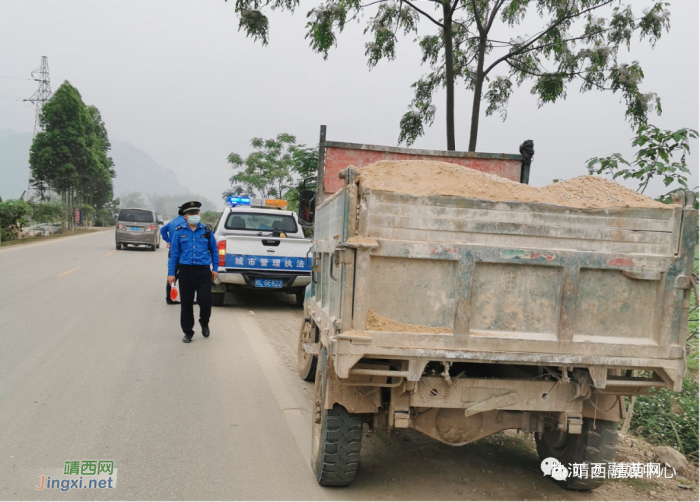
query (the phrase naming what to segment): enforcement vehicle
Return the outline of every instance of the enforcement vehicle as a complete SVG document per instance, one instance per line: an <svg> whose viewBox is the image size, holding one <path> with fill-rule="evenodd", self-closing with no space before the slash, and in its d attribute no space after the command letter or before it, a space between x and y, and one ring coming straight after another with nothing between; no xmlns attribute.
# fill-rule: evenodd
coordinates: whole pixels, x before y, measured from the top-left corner
<svg viewBox="0 0 700 502"><path fill-rule="evenodd" d="M261 199L244 196L232 196L227 198L225 207L213 231L217 242L219 261L218 277L212 287L212 306L223 306L225 293L240 287L263 291L279 291L296 295L296 306L303 306L305 288L311 281L310 254L311 240L304 237L303 229L295 213L287 210L287 202L279 199Z"/></svg>

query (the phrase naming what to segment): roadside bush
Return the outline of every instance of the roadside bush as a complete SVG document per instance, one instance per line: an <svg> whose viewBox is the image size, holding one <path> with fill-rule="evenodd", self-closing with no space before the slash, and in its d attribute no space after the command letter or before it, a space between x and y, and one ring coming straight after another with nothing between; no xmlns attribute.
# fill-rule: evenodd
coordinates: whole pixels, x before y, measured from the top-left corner
<svg viewBox="0 0 700 502"><path fill-rule="evenodd" d="M28 203L21 199L9 200L4 202L0 202L0 234L2 241L7 241L14 240L18 237L22 224L26 221L24 217L29 215L31 211L31 207Z"/></svg>
<svg viewBox="0 0 700 502"><path fill-rule="evenodd" d="M673 446L693 460L697 462L698 456L698 432L699 421L698 398L699 389L698 382L691 378L685 378L681 393L676 393L665 389L661 389L653 395L637 397L631 424L631 430L651 443L669 445Z"/></svg>
<svg viewBox="0 0 700 502"><path fill-rule="evenodd" d="M96 210L92 206L88 204L81 204L78 208L81 213L82 213L82 217L83 225L87 226L87 223L94 220L96 214Z"/></svg>
<svg viewBox="0 0 700 502"><path fill-rule="evenodd" d="M62 220L64 215L65 210L62 202L55 200L45 200L47 201L35 202L30 202L31 210L30 214L32 222L37 223L52 223L58 220Z"/></svg>
<svg viewBox="0 0 700 502"><path fill-rule="evenodd" d="M112 226L116 224L116 221L114 217L111 209L107 208L102 208L104 209L97 210L95 218L95 225L102 227Z"/></svg>

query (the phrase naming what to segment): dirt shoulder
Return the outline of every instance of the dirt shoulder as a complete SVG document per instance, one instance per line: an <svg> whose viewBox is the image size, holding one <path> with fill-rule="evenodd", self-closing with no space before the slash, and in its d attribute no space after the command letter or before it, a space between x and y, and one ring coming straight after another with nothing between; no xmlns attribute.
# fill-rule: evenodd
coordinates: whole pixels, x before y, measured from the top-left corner
<svg viewBox="0 0 700 502"><path fill-rule="evenodd" d="M360 468L355 483L349 488L323 491L329 499L382 500L699 500L698 479L624 480L610 481L598 489L588 492L564 491L542 474L533 436L507 431L462 447L447 446L411 429L396 430L389 434L364 429ZM311 426L311 404L314 385L300 380L296 372L297 337L302 321L302 310L294 306L294 296L281 294L259 295L252 292L228 297L226 302L253 312L269 344L275 351L281 365L280 371L294 399ZM647 453L651 447L647 442L631 437L622 437L618 451L617 462L653 462Z"/></svg>
<svg viewBox="0 0 700 502"><path fill-rule="evenodd" d="M10 241L0 242L0 248L13 246L17 245L35 243L53 240L61 238L70 237L112 230L114 227L106 227L104 228L99 228L88 230L81 230L71 233L65 233L55 234L48 236L40 236L23 238Z"/></svg>

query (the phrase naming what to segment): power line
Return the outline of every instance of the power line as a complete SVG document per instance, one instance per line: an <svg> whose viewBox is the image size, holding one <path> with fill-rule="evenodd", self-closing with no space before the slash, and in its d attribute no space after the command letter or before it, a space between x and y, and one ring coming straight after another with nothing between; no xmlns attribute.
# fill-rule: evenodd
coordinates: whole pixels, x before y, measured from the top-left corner
<svg viewBox="0 0 700 502"><path fill-rule="evenodd" d="M12 98L25 99L24 97L16 96L0 96L1 97L8 98Z"/></svg>
<svg viewBox="0 0 700 502"><path fill-rule="evenodd" d="M1 76L0 77L0 78L13 79L31 81L35 79L31 79L22 77L20 77Z"/></svg>

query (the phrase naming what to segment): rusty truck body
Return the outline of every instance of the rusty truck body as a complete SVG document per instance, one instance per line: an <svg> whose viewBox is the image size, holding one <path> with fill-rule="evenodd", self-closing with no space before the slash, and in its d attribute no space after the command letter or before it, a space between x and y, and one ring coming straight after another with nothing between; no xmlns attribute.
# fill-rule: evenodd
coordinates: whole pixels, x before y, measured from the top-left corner
<svg viewBox="0 0 700 502"><path fill-rule="evenodd" d="M697 213L692 192L679 193L675 204L662 209L630 208L576 209L539 203L497 202L450 196L413 196L358 187L356 169L363 159L411 154L410 150L341 143L326 145L319 173L321 201L315 208L312 283L307 289L304 320L299 339L299 374L315 384L312 465L319 484L344 485L352 483L359 460L363 422L377 428L412 428L447 444L459 446L507 429L534 433L540 456L569 464L613 461L616 449L617 424L626 412L621 396L643 394L660 387L680 391L686 367L686 334L694 248L697 241ZM521 180L523 159L520 155L461 154L421 151L436 160L471 159L475 168ZM592 489L602 481L572 477L557 482L568 489ZM392 322L368 324L370 314ZM340 166L325 162L343 159Z"/></svg>

